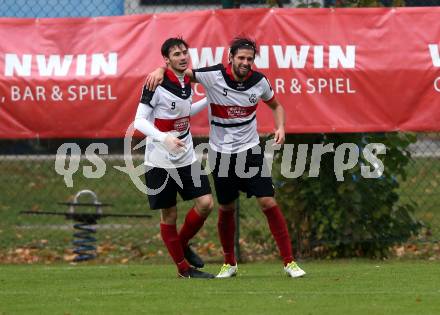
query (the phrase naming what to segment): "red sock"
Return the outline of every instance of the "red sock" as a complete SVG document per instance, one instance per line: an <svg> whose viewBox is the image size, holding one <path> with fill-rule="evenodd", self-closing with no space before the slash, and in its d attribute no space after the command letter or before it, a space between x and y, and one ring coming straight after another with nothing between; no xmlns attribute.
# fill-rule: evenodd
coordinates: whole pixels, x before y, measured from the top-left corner
<svg viewBox="0 0 440 315"><path fill-rule="evenodd" d="M176 225L170 225L161 223L160 226L161 235L170 255L178 268L179 272L183 272L189 269L189 264L185 261L184 256L179 237L177 233Z"/></svg>
<svg viewBox="0 0 440 315"><path fill-rule="evenodd" d="M218 219L218 231L220 240L223 248L224 256L224 260L225 264L236 265L236 260L234 252L235 223L235 219L234 215L235 211L224 211L220 209Z"/></svg>
<svg viewBox="0 0 440 315"><path fill-rule="evenodd" d="M292 248L286 222L284 217L278 205L267 209L263 211L267 218L268 223L273 236L277 244L280 254L283 259L285 265L293 261Z"/></svg>
<svg viewBox="0 0 440 315"><path fill-rule="evenodd" d="M190 209L186 216L184 223L181 228L179 234L180 241L183 249L185 249L188 245L189 240L200 230L204 223L206 218L203 217L199 215L195 209L196 208L191 208L193 209Z"/></svg>

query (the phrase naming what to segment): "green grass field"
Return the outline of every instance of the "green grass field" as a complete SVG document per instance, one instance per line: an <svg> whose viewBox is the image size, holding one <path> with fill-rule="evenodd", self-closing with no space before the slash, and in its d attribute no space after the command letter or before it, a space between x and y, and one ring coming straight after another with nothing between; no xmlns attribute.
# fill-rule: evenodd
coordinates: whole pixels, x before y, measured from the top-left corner
<svg viewBox="0 0 440 315"><path fill-rule="evenodd" d="M177 279L173 265L109 265L105 266L91 265L0 265L0 314L187 314L357 314L397 314L440 314L440 269L437 262L409 261L338 260L334 261L305 262L300 265L309 273L302 279L293 279L283 276L280 263L257 263L240 265L239 277L219 280ZM205 270L216 273L219 265L208 265Z"/></svg>

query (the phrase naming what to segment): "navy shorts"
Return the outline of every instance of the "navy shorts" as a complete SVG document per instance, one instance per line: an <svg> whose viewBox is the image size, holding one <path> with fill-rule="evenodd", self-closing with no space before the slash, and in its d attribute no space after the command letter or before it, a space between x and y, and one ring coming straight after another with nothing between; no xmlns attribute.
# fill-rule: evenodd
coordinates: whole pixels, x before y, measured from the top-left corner
<svg viewBox="0 0 440 315"><path fill-rule="evenodd" d="M264 156L263 150L260 150L261 153L253 154L251 149L248 150L237 154L218 153L212 150L209 152L215 156L210 156L210 166L215 160L215 166L213 170L213 177L218 203L222 205L231 203L239 197L239 191L246 192L248 198L253 196L258 197L273 197L275 193L273 183ZM251 167L254 174L245 175L241 174L237 174L236 169L237 161L244 163L244 168L238 167L244 174L248 173ZM227 160L230 161L228 166Z"/></svg>
<svg viewBox="0 0 440 315"><path fill-rule="evenodd" d="M147 172L145 173L146 185L150 190L157 190L157 193L148 194L148 199L151 210L169 208L175 206L177 203L177 193L179 193L183 200L190 200L207 194L211 194L211 190L208 178L198 161L190 165L170 170L162 168L152 167L146 166ZM181 181L182 187L170 176L170 172L177 174Z"/></svg>

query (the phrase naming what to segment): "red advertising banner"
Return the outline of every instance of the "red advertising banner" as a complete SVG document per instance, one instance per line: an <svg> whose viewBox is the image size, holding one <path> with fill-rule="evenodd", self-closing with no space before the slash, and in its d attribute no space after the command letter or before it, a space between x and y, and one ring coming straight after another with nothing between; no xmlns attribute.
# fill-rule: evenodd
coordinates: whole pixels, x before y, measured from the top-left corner
<svg viewBox="0 0 440 315"><path fill-rule="evenodd" d="M62 19L0 19L0 138L122 137L133 120L146 74L164 63L159 48L166 38L181 35L190 45L191 62L194 68L227 62L228 44L235 35L244 34L256 39L260 52L255 61L255 69L264 73L271 83L277 97L287 110L286 132L356 132L404 130L409 131L440 131L440 8L425 8L364 9L254 9L199 11L182 13L115 17ZM271 132L274 126L271 111L263 102L257 108L259 132ZM205 112L191 119L193 134L208 134L208 120ZM203 95L203 88L198 84L194 86L196 100Z"/></svg>

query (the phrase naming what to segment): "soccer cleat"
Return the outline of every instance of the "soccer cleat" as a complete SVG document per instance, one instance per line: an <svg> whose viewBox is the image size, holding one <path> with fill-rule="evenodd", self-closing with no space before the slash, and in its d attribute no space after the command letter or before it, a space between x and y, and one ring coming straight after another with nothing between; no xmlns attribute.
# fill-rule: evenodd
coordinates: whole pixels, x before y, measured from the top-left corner
<svg viewBox="0 0 440 315"><path fill-rule="evenodd" d="M184 256L188 263L193 266L197 268L202 268L204 267L204 263L202 259L197 254L197 253L192 250L192 249L188 244L188 246L184 251Z"/></svg>
<svg viewBox="0 0 440 315"><path fill-rule="evenodd" d="M296 278L304 276L307 273L299 267L294 261L292 261L284 267L284 271L285 271L287 275L293 278Z"/></svg>
<svg viewBox="0 0 440 315"><path fill-rule="evenodd" d="M198 278L211 279L216 277L212 274L205 272L200 271L192 267L190 267L187 271L179 273L178 272L178 277L183 278Z"/></svg>
<svg viewBox="0 0 440 315"><path fill-rule="evenodd" d="M232 266L233 265L227 264L223 264L220 271L216 277L217 278L228 278L236 276L238 269L238 268L237 264Z"/></svg>

